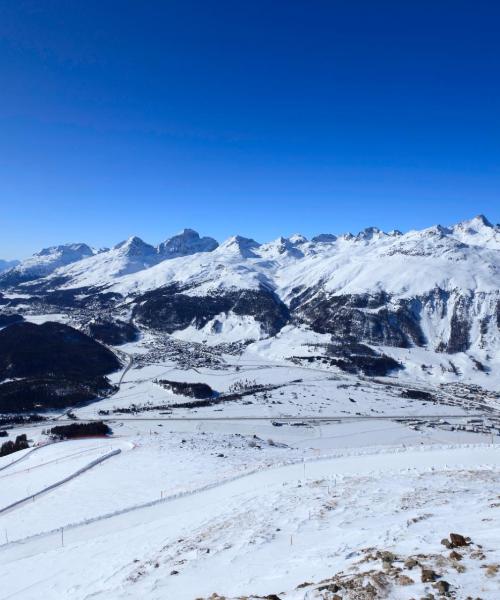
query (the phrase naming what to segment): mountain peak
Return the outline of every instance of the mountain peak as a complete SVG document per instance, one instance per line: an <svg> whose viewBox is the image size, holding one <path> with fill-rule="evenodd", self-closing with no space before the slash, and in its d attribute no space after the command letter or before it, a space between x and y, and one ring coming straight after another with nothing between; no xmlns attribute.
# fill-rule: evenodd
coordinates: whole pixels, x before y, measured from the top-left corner
<svg viewBox="0 0 500 600"><path fill-rule="evenodd" d="M145 242L137 236L132 236L127 239L121 242L113 248L117 250L121 250L123 254L130 256L148 255L156 253L155 248Z"/></svg>
<svg viewBox="0 0 500 600"><path fill-rule="evenodd" d="M94 252L86 243L67 243L44 248L37 252L35 252L33 256L37 257L56 256L54 255L65 256L73 255L82 257L91 256Z"/></svg>
<svg viewBox="0 0 500 600"><path fill-rule="evenodd" d="M185 227L182 231L161 243L157 249L159 254L168 258L173 258L190 255L200 252L210 252L216 249L219 245L217 241L210 237L201 237L197 231Z"/></svg>
<svg viewBox="0 0 500 600"><path fill-rule="evenodd" d="M386 235L383 231L378 228L379 227L370 226L359 232L356 236L356 240L360 240L369 241L374 239L378 239Z"/></svg>
<svg viewBox="0 0 500 600"><path fill-rule="evenodd" d="M306 237L301 234L294 234L288 238L289 242L294 246L303 244L307 242L308 241Z"/></svg>
<svg viewBox="0 0 500 600"><path fill-rule="evenodd" d="M333 234L327 234L323 233L313 237L311 241L315 243L332 243L336 241L337 240L337 236Z"/></svg>
<svg viewBox="0 0 500 600"><path fill-rule="evenodd" d="M243 257L248 258L252 257L256 257L253 250L260 248L260 244L254 240L250 238L246 238L239 235L235 235L227 239L219 248L223 250L228 250L232 252L237 252Z"/></svg>
<svg viewBox="0 0 500 600"><path fill-rule="evenodd" d="M486 228L490 229L494 227L492 224L483 214L479 214L471 219L462 221L455 225L453 229L457 229L468 232L472 233L480 231Z"/></svg>

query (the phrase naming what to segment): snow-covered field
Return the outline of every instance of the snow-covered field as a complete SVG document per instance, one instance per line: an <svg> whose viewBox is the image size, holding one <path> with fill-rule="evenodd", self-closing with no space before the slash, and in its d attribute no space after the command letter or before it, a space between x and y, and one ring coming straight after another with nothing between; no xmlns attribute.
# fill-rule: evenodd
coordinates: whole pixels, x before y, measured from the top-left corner
<svg viewBox="0 0 500 600"><path fill-rule="evenodd" d="M498 545L499 471L499 448L485 445L382 450L365 453L347 452L331 459L319 459L277 468L260 469L253 474L113 516L67 528L61 536L59 530L0 547L0 583L3 598L162 598L193 599L217 592L228 596L277 594L281 598L315 598L315 584L340 572L351 575L368 570L384 571L379 558L368 559L378 551L394 552L393 568L403 569L387 581L382 597L409 598L433 589L420 581L421 566L434 569L463 598L473 594L485 599L497 598L499 578L494 566L500 561ZM473 544L463 549L459 569L439 541L454 531L471 537ZM402 562L417 554L419 563L410 570ZM404 574L415 583L403 586L395 581ZM89 486L87 498L100 492ZM49 530L54 522L47 520L45 527Z"/></svg>
<svg viewBox="0 0 500 600"><path fill-rule="evenodd" d="M74 410L78 419L106 418L113 431L113 436L49 444L0 459L0 599L27 598L194 600L198 598L265 598L295 600L366 598L421 598L447 583L454 598L497 599L500 586L500 445L496 429L482 430L472 419L487 404L491 421L497 413L499 400L485 388L480 395L456 388L446 375L433 383L407 372L400 376L374 379L345 374L334 368L294 364L284 358L294 343L303 345L306 333L284 332L282 339L256 341L238 355L222 354L223 368L182 368L174 359L143 360L154 345L148 337L120 348L134 358L129 369L111 377L121 387L113 396ZM236 401L188 408L175 407L189 400L158 385L157 379L206 383L222 395L242 382L264 386ZM33 444L47 443L46 423L15 427L9 436L25 433ZM469 545L454 550L461 555L458 561L440 541L454 532L472 538ZM3 508L63 480L62 484L3 512ZM408 389L431 393L431 399L412 399L403 393ZM436 582L422 582L422 568L436 572Z"/></svg>

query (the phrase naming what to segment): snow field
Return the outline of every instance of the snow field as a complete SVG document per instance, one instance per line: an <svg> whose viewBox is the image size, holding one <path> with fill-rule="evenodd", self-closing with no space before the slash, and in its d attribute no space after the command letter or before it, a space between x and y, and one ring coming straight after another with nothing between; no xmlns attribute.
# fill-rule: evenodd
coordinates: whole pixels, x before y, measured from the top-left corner
<svg viewBox="0 0 500 600"><path fill-rule="evenodd" d="M389 451L311 461L288 466L264 470L216 487L66 531L63 548L58 534L0 548L0 584L7 600L20 594L27 598L141 598L190 600L216 592L229 595L285 593L284 598L304 598L293 589L303 581L317 581L354 565L362 555L362 550L371 546L402 553L438 551L441 538L456 530L470 536L484 547L488 561L498 561L498 525L487 519L493 518L500 464L499 446L465 446ZM482 577L480 583L472 561L469 571L453 579L465 594L481 585L481 598L493 600L497 581ZM393 598L410 598L424 589L418 582L410 590ZM60 566L56 576L47 577L55 560Z"/></svg>

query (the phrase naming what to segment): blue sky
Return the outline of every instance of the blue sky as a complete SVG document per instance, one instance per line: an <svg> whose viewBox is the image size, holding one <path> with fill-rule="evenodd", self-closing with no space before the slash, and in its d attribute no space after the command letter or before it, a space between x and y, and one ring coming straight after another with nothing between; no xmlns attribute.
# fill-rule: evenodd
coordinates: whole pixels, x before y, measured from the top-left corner
<svg viewBox="0 0 500 600"><path fill-rule="evenodd" d="M35 1L0 1L0 258L22 257L43 246L68 241L85 241L98 246L113 244L133 233L155 243L186 226L221 239L237 232L264 241L282 234L356 231L368 225L403 229L450 223L484 212L493 222L500 222L500 4L489 1L386 2L358 1L232 1Z"/></svg>

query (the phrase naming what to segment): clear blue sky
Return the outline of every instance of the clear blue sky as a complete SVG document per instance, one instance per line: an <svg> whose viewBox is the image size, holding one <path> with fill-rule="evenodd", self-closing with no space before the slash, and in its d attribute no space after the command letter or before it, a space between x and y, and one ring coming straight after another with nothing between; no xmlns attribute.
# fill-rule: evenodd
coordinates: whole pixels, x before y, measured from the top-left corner
<svg viewBox="0 0 500 600"><path fill-rule="evenodd" d="M402 229L454 222L481 212L495 222L500 222L500 6L492 0L403 2L286 0L218 1L0 0L0 258L22 257L43 246L68 241L85 241L97 245L111 245L133 233L155 243L186 226L221 239L235 233L266 240L282 234L355 231L369 225Z"/></svg>

